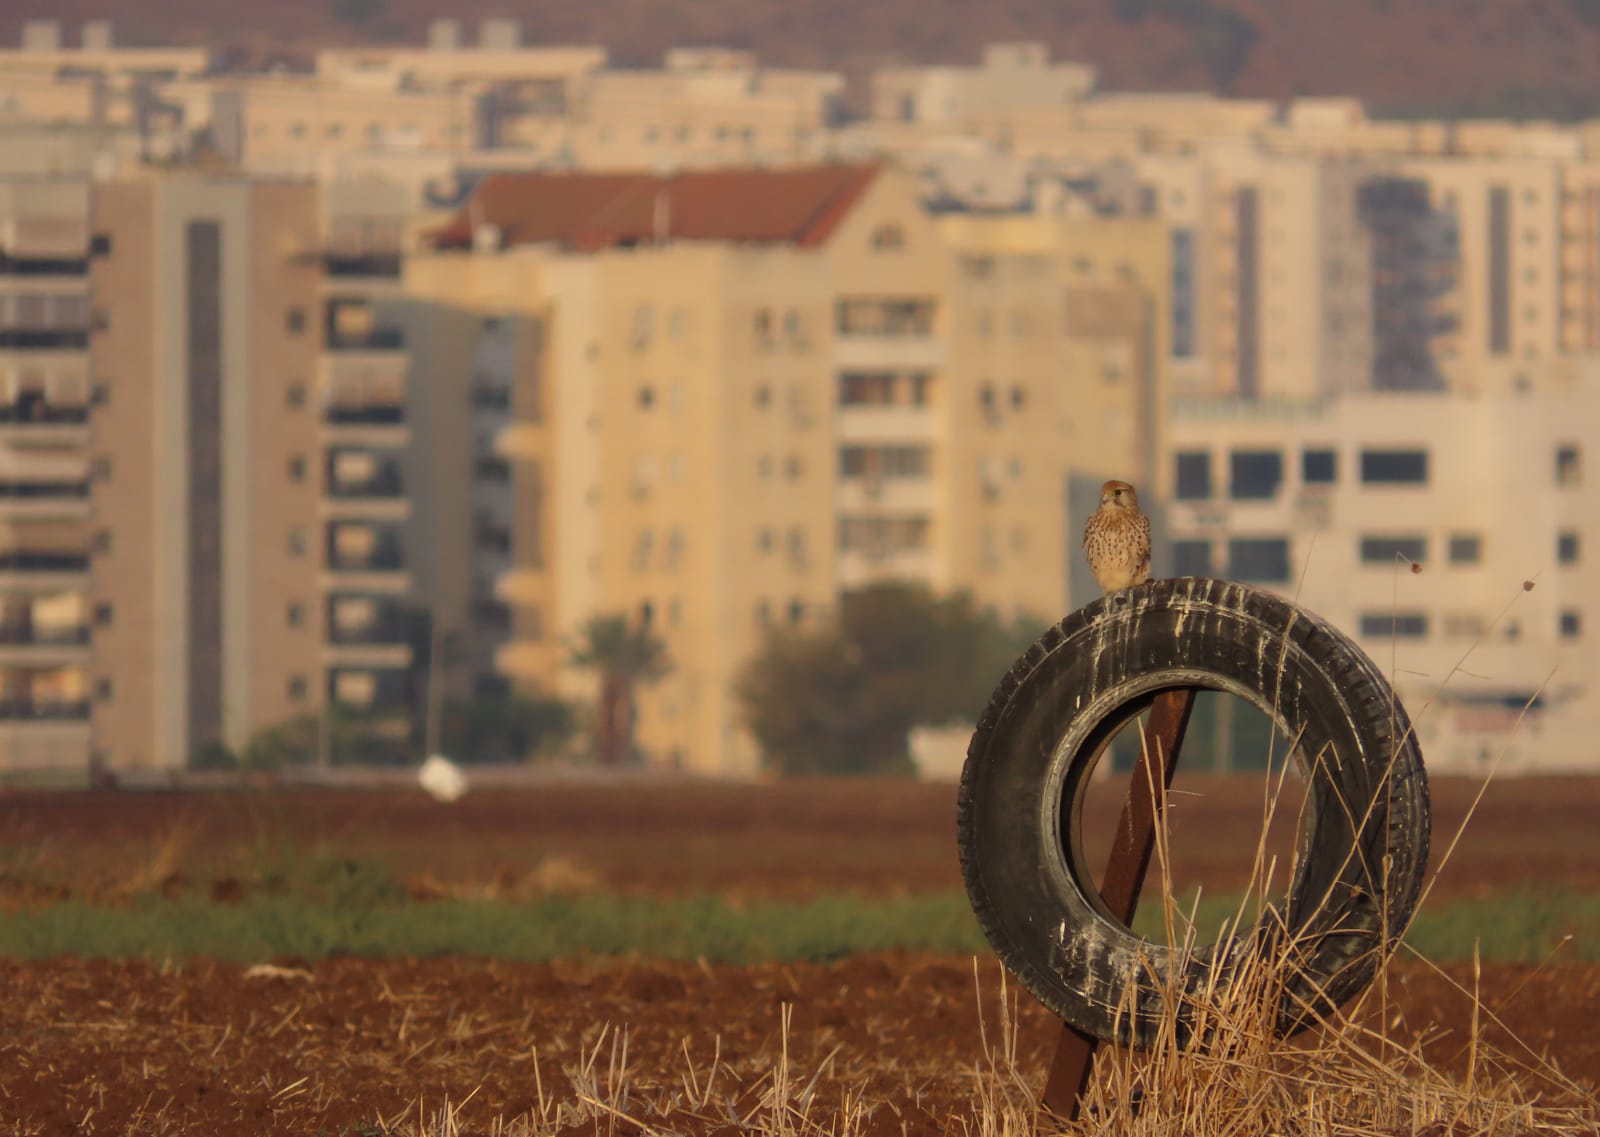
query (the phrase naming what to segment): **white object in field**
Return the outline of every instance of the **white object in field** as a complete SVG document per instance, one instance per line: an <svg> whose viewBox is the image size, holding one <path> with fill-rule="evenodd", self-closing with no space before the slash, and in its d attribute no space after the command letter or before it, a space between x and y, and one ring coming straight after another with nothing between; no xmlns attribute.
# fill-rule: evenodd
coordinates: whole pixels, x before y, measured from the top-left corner
<svg viewBox="0 0 1600 1137"><path fill-rule="evenodd" d="M435 800L447 803L456 801L466 792L468 785L466 776L457 765L441 755L436 754L429 757L420 767L418 773L418 784Z"/></svg>

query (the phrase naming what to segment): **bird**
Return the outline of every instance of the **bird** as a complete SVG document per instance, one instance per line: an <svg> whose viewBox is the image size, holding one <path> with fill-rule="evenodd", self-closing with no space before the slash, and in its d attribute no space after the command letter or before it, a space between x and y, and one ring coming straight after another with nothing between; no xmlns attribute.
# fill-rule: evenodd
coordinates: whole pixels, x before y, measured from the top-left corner
<svg viewBox="0 0 1600 1137"><path fill-rule="evenodd" d="M1151 565L1151 522L1140 510L1134 486L1119 480L1109 480L1102 485L1099 508L1089 516L1084 532L1084 546L1090 570L1107 595L1144 583L1149 577Z"/></svg>

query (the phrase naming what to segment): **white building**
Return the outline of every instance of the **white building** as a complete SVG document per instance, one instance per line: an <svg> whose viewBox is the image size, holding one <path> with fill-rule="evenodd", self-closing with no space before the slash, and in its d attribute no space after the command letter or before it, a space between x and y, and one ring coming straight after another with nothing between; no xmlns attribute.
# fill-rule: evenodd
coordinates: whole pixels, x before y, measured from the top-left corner
<svg viewBox="0 0 1600 1137"><path fill-rule="evenodd" d="M1596 596L1600 527L1600 477L1584 466L1600 449L1600 390L1591 382L1559 394L1470 398L1438 394L1361 394L1318 403L1194 401L1172 407L1167 479L1174 572L1247 581L1290 597L1352 635L1393 681L1419 732L1430 769L1467 771L1485 768L1502 754L1505 770L1600 770L1592 740L1600 723L1600 600Z"/></svg>

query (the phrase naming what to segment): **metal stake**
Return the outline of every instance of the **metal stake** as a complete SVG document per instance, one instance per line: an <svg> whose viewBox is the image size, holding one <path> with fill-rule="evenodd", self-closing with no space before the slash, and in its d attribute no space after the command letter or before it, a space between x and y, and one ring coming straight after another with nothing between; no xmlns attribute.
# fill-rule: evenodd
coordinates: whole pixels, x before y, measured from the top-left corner
<svg viewBox="0 0 1600 1137"><path fill-rule="evenodd" d="M1153 851L1155 833L1194 703L1195 689L1183 688L1158 693L1143 729L1142 743L1100 891L1105 904L1125 925L1132 922ZM1091 1073L1099 1039L1063 1022L1042 1101L1044 1108L1062 1121L1074 1121Z"/></svg>

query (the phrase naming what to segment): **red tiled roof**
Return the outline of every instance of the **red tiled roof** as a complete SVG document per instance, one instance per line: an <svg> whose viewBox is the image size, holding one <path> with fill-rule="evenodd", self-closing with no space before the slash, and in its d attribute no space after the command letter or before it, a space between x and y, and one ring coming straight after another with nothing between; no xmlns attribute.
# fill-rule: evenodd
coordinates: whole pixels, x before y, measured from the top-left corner
<svg viewBox="0 0 1600 1137"><path fill-rule="evenodd" d="M431 235L434 246L443 249L471 247L474 225L488 223L498 228L503 246L551 242L586 251L662 239L794 244L811 248L824 242L879 171L876 165L825 165L806 167L688 171L670 175L570 172L500 173L486 176L457 216Z"/></svg>

